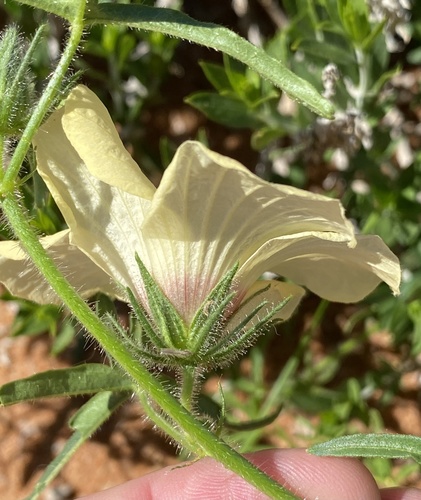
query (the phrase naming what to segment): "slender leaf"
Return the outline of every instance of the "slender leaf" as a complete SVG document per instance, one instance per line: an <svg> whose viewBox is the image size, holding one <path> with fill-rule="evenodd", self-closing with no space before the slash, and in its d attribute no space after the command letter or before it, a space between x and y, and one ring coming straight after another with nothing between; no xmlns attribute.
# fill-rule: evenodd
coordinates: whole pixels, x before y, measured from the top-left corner
<svg viewBox="0 0 421 500"><path fill-rule="evenodd" d="M51 349L51 353L56 356L62 352L74 341L76 334L75 329L75 325L70 321L65 321L63 325L61 326L60 330L55 338Z"/></svg>
<svg viewBox="0 0 421 500"><path fill-rule="evenodd" d="M246 103L233 95L222 95L211 92L196 92L185 98L185 101L192 106L200 111L211 120L229 127L240 128L249 128L254 129L262 126L265 124L256 116L256 112L248 107Z"/></svg>
<svg viewBox="0 0 421 500"><path fill-rule="evenodd" d="M19 3L24 4L41 9L47 12L54 14L70 21L75 19L82 3L85 3L86 0L15 0Z"/></svg>
<svg viewBox="0 0 421 500"><path fill-rule="evenodd" d="M311 446L308 451L313 454L321 456L335 456L366 457L399 458L405 459L410 458L421 464L421 437L408 435L386 434L354 434L333 439L329 441Z"/></svg>
<svg viewBox="0 0 421 500"><path fill-rule="evenodd" d="M348 34L357 44L361 44L370 34L371 28L368 18L368 8L365 0L338 0L338 11L343 25Z"/></svg>
<svg viewBox="0 0 421 500"><path fill-rule="evenodd" d="M235 33L225 28L212 23L201 22L193 19L181 12L170 9L150 7L142 5L135 5L102 3L86 10L86 22L90 24L118 24L149 31L159 32L171 36L187 40L220 51L242 62L261 76L286 92L290 97L308 107L316 113L328 118L333 117L334 109L332 104L321 96L311 84L294 74L280 61L270 56L263 50L253 45Z"/></svg>
<svg viewBox="0 0 421 500"><path fill-rule="evenodd" d="M25 401L48 397L70 396L95 393L101 391L129 391L133 390L133 386L132 381L122 375L120 371L105 365L92 363L64 369L45 371L26 378L7 383L0 387L0 406L6 406Z"/></svg>
<svg viewBox="0 0 421 500"><path fill-rule="evenodd" d="M228 29L212 23L201 22L193 19L181 12L175 10L137 5L106 3L89 2L86 11L86 24L119 24L149 31L157 32L183 39L221 51L242 62L262 76L287 93L290 97L308 107L316 113L327 118L332 118L335 109L332 104L321 96L311 84L294 74L280 61L270 56L263 50L253 45L238 35ZM76 18L84 0L17 0L21 3L42 9L62 17L70 21Z"/></svg>
<svg viewBox="0 0 421 500"><path fill-rule="evenodd" d="M206 77L213 86L220 92L230 90L232 90L232 87L225 70L223 66L216 64L208 62L200 61L199 63Z"/></svg>
<svg viewBox="0 0 421 500"><path fill-rule="evenodd" d="M264 417L258 419L242 422L231 422L225 419L224 426L229 429L243 432L246 431L252 431L260 429L269 425L273 423L279 415L282 409L283 405L279 405L272 413Z"/></svg>
<svg viewBox="0 0 421 500"><path fill-rule="evenodd" d="M82 406L69 422L70 427L75 431L58 455L48 466L37 483L32 493L28 496L26 500L34 500L38 498L40 494L51 482L55 478L77 450L112 414L116 409L130 397L130 393L124 392L114 393L110 391L106 391L95 395L86 403Z"/></svg>
<svg viewBox="0 0 421 500"><path fill-rule="evenodd" d="M345 65L356 64L355 56L351 49L325 42L319 42L313 39L302 39L294 44L294 50L300 50L309 55L340 65Z"/></svg>

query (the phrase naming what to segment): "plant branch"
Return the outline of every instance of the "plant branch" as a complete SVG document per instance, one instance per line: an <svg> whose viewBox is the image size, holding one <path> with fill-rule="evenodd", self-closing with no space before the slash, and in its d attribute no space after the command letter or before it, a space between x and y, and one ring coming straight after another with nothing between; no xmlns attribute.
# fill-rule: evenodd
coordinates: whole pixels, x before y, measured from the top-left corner
<svg viewBox="0 0 421 500"><path fill-rule="evenodd" d="M77 51L83 34L84 25L83 21L85 8L85 2L81 1L76 17L72 23L70 34L67 44L61 58L31 116L25 128L17 146L0 185L0 192L4 194L12 192L15 188L15 182L25 157L29 149L33 136L41 124L44 117L53 103L58 93L60 86Z"/></svg>

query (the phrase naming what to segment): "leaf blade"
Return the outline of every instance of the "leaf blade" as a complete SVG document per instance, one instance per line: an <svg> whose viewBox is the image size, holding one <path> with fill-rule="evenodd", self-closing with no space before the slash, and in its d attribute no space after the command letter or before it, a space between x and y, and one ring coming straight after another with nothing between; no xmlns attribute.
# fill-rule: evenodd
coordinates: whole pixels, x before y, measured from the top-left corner
<svg viewBox="0 0 421 500"><path fill-rule="evenodd" d="M62 17L70 22L76 18L81 7L85 0L20 0L16 0L18 3L27 5L41 9L45 11L56 15Z"/></svg>
<svg viewBox="0 0 421 500"><path fill-rule="evenodd" d="M181 12L175 10L137 5L103 3L89 9L86 14L86 23L91 24L98 24L113 23L149 31L156 31L161 33L190 41L222 52L242 62L281 89L292 98L323 117L332 118L334 111L333 105L321 96L311 84L297 76L280 61L275 59L262 50L228 29L212 23L202 22L193 19Z"/></svg>
<svg viewBox="0 0 421 500"><path fill-rule="evenodd" d="M354 434L335 438L326 442L314 445L308 449L309 453L321 456L377 457L386 458L411 458L421 464L421 437L407 435L385 434Z"/></svg>
<svg viewBox="0 0 421 500"><path fill-rule="evenodd" d="M109 390L116 391L132 391L134 386L132 382L118 371L105 365L92 363L64 369L45 371L26 378L7 383L0 387L0 406L7 406L21 402L47 397L71 396L85 394L91 394L97 392Z"/></svg>
<svg viewBox="0 0 421 500"><path fill-rule="evenodd" d="M110 391L105 391L94 396L86 403L82 406L69 422L70 427L75 431L66 443L61 451L47 467L37 483L33 491L25 500L36 500L40 494L51 482L55 478L77 450L111 415L114 411L130 397L129 392L124 392L114 393Z"/></svg>

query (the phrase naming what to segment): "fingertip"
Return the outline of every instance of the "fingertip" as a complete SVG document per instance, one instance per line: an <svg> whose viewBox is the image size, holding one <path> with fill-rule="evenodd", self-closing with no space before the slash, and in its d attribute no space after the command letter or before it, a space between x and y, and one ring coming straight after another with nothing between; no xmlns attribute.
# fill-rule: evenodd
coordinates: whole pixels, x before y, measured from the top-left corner
<svg viewBox="0 0 421 500"><path fill-rule="evenodd" d="M380 500L380 494L377 486L372 476L365 466L358 460L352 458L332 457L319 457L308 453L303 449L288 449L284 450L270 450L256 453L256 460L267 460L266 464L257 462L253 458L254 462L291 491L303 498L325 500L350 500L361 499Z"/></svg>
<svg viewBox="0 0 421 500"><path fill-rule="evenodd" d="M249 460L299 497L309 500L351 500L360 499L383 500L372 476L362 463L357 460L349 458L319 457L309 454L303 449L287 449L283 450L266 450L246 455ZM112 500L116 498L123 500L197 500L251 499L255 500L267 498L244 480L225 468L219 463L209 458L198 461L166 468L107 491L94 495L84 500ZM388 500L421 500L417 497L400 498L384 497Z"/></svg>

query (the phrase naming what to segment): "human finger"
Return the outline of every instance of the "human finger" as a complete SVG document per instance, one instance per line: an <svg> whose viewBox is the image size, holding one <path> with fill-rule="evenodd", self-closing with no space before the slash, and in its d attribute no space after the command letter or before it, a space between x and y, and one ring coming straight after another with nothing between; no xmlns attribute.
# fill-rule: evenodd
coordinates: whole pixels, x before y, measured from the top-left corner
<svg viewBox="0 0 421 500"><path fill-rule="evenodd" d="M357 460L349 458L318 457L307 453L304 449L286 449L284 450L265 450L247 455L248 459L288 489L300 497L309 500L315 499L322 500L383 500L373 478L367 469ZM108 490L85 497L84 500L165 500L234 500L261 500L268 498L237 475L226 469L221 464L210 458L206 458L198 461L169 467Z"/></svg>

